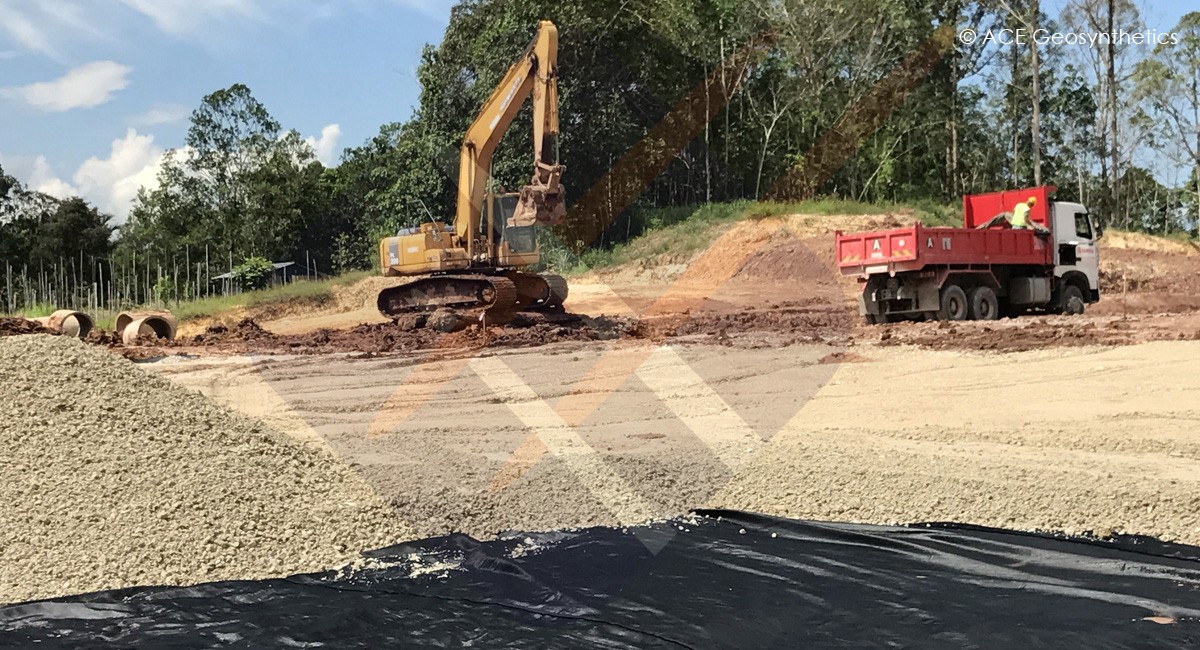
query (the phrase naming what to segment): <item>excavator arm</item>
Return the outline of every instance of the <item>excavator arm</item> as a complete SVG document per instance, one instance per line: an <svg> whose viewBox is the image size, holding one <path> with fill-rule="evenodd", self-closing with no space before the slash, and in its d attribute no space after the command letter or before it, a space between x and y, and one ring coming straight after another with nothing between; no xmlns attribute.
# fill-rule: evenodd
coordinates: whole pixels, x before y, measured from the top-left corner
<svg viewBox="0 0 1200 650"><path fill-rule="evenodd" d="M531 183L521 189L519 205L509 225L553 225L565 218L565 206L560 180L564 167L558 164L557 151L558 125L557 64L558 35L556 26L549 21L542 21L532 42L523 54L509 69L466 133L461 151L457 208L454 227L460 241L465 242L471 259L475 258L475 241L479 232L482 209L493 155L499 142L527 98L533 97L534 171Z"/></svg>

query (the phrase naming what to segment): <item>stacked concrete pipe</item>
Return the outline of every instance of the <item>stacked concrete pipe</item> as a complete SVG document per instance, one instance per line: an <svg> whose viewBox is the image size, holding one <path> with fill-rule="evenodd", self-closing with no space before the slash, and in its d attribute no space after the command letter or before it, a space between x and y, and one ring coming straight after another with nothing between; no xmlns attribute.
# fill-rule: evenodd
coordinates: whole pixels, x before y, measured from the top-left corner
<svg viewBox="0 0 1200 650"><path fill-rule="evenodd" d="M175 340L176 332L176 320L170 312L148 312L123 312L118 315L116 322L116 335L126 345L134 345L139 338L144 339Z"/></svg>
<svg viewBox="0 0 1200 650"><path fill-rule="evenodd" d="M58 310L48 317L29 319L52 331L61 333L65 335L82 339L87 337L88 333L94 328L94 320L84 313L72 310Z"/></svg>

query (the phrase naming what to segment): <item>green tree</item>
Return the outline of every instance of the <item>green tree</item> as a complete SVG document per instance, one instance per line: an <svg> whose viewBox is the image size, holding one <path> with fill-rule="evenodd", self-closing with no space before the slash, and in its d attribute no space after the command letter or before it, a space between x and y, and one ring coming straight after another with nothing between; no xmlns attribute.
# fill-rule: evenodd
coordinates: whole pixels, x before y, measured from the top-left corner
<svg viewBox="0 0 1200 650"><path fill-rule="evenodd" d="M267 259L260 257L250 257L234 268L232 272L233 280L242 290L250 291L265 288L268 284L274 272L274 265Z"/></svg>
<svg viewBox="0 0 1200 650"><path fill-rule="evenodd" d="M1179 42L1160 45L1155 48L1152 56L1140 63L1135 73L1136 85L1135 97L1143 102L1153 122L1159 126L1167 140L1176 146L1184 169L1200 170L1200 12L1192 12L1185 15L1172 31L1178 36ZM1200 224L1200 187L1196 187L1194 219Z"/></svg>
<svg viewBox="0 0 1200 650"><path fill-rule="evenodd" d="M50 264L59 259L76 260L81 257L86 261L81 264L80 277L90 281L94 276L93 264L95 259L107 257L112 247L111 239L114 228L109 224L110 216L101 213L82 199L76 197L61 202L53 213L41 224L29 255L30 262L43 261Z"/></svg>
<svg viewBox="0 0 1200 650"><path fill-rule="evenodd" d="M311 148L294 130L285 132L245 85L238 84L206 96L193 114L184 149L168 152L160 170L157 189L140 192L127 225L122 230L122 255L131 259L137 253L150 260L176 260L181 247L203 249L219 267L257 255L274 259L303 257L305 251L329 259L336 234L327 230L329 196L322 167Z"/></svg>
<svg viewBox="0 0 1200 650"><path fill-rule="evenodd" d="M457 150L445 136L440 139L419 118L409 122L385 124L378 134L361 146L348 150L341 164L326 176L325 185L329 198L327 209L332 229L350 236L339 241L337 254L340 268L368 268L376 263L376 245L379 238L394 234L398 229L415 225L428 219L422 204L433 211L435 218L452 221L455 189L449 170L457 171Z"/></svg>
<svg viewBox="0 0 1200 650"><path fill-rule="evenodd" d="M1187 225L1181 220L1183 204L1180 200L1180 192L1174 191L1157 181L1149 170L1135 166L1130 166L1121 177L1123 206L1127 214L1126 220L1132 229L1159 234L1166 234L1188 230Z"/></svg>

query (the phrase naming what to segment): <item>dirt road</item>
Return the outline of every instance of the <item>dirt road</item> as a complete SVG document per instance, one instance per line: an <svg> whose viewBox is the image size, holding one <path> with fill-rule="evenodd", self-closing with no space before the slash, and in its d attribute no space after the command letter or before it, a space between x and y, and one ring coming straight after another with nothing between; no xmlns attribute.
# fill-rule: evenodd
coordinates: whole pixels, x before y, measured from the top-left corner
<svg viewBox="0 0 1200 650"><path fill-rule="evenodd" d="M998 355L862 346L794 345L780 349L751 349L709 345L567 344L417 365L408 359L327 357L223 358L155 365L166 376L310 441L321 440L347 461L423 535L458 530L485 537L509 529L541 529L641 521L703 506L739 508L796 517L871 522L955 521L1027 529L1138 533L1200 543L1200 441L1192 435L1200 418L1200 373L1195 372L1200 342L1168 342L1104 349L1064 348Z"/></svg>
<svg viewBox="0 0 1200 650"><path fill-rule="evenodd" d="M1081 318L1039 316L985 323L908 323L865 328L853 312L856 282L833 274L828 244L830 225L820 219L798 218L730 225L711 248L688 259L652 258L573 280L570 316L498 329L446 335L363 321L363 307L382 278L338 298L343 311L212 330L183 351L201 353L201 361L157 365L160 372L345 457L423 535L457 530L484 536L515 529L631 523L703 506L740 508L790 516L870 522L956 521L1028 529L1141 533L1200 543L1200 444L1189 435L1200 418L1196 353L1200 351L1200 258L1189 246L1129 235L1114 236L1104 269L1106 300ZM879 227L900 218L883 215L850 226ZM285 355L226 358L231 353Z"/></svg>

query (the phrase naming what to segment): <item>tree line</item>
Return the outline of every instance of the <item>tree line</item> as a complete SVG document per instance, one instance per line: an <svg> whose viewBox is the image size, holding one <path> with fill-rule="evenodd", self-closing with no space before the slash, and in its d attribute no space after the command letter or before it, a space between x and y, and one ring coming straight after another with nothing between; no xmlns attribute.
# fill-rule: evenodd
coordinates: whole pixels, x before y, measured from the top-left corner
<svg viewBox="0 0 1200 650"><path fill-rule="evenodd" d="M1089 48L1037 41L1015 46L954 38L961 25L981 34L1008 29L1109 33L1146 31L1137 5L1127 0L1070 0L1058 16L1048 16L1038 0L644 0L465 0L454 7L440 45L425 47L418 70L420 100L408 120L383 125L369 141L345 150L338 165L326 168L296 131L284 129L243 84L206 95L193 114L184 146L167 154L155 188L140 191L127 223L118 228L79 198L61 202L29 191L0 173L0 254L25 282L47 284L46 266L76 294L106 277L146 277L117 298L142 302L164 291L193 296L211 288L211 278L253 258L304 262L324 273L372 267L378 238L436 216L453 215L458 150L464 130L542 18L560 26L560 145L571 217L554 235L569 249L610 246L642 233L654 209L748 198L792 199L814 193L869 202L954 201L961 194L1037 184L1056 184L1059 198L1084 201L1112 227L1159 233L1194 232L1200 216L1200 93L1200 12L1187 14L1173 30L1178 42L1140 48L1112 42ZM531 114L526 107L500 145L492 170L497 185L516 189L530 174ZM1184 170L1177 178L1163 178L1164 170Z"/></svg>

